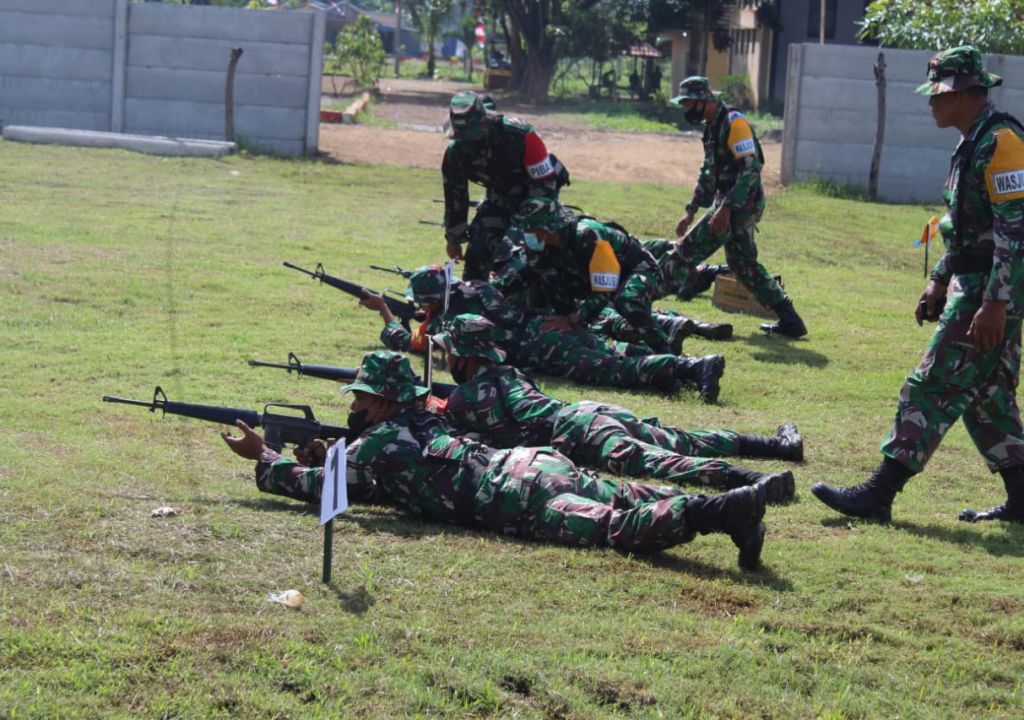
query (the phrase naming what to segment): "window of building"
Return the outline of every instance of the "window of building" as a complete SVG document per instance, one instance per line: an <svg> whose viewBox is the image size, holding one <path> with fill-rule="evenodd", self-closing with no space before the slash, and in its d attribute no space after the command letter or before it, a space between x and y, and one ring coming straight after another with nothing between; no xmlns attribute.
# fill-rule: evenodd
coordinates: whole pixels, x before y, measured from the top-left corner
<svg viewBox="0 0 1024 720"><path fill-rule="evenodd" d="M820 22L821 0L809 0L808 24L807 35L808 38L818 39L820 34ZM837 0L825 0L826 11L825 18L825 39L835 39L837 4Z"/></svg>

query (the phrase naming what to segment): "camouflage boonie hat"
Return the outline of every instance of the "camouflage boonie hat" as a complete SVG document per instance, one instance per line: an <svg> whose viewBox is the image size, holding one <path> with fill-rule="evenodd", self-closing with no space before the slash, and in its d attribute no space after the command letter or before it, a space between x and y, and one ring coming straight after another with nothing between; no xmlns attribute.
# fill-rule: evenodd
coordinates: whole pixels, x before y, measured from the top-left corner
<svg viewBox="0 0 1024 720"><path fill-rule="evenodd" d="M684 100L707 101L713 101L717 100L717 96L711 89L708 78L701 76L691 76L680 82L678 95L670 100L671 104L680 105Z"/></svg>
<svg viewBox="0 0 1024 720"><path fill-rule="evenodd" d="M964 45L938 53L928 62L928 81L915 89L917 94L928 96L960 91L977 86L989 88L1003 84L1001 77L985 71L981 54L975 46Z"/></svg>
<svg viewBox="0 0 1024 720"><path fill-rule="evenodd" d="M443 301L445 295L446 283L445 269L439 265L431 265L419 268L412 273L409 278L410 284L406 293L416 304L427 305Z"/></svg>
<svg viewBox="0 0 1024 720"><path fill-rule="evenodd" d="M529 198L520 208L512 222L521 229L529 231L539 229L553 232L557 232L568 226L575 217L573 213L553 198L549 197Z"/></svg>
<svg viewBox="0 0 1024 720"><path fill-rule="evenodd" d="M419 397L427 393L429 389L418 385L419 379L412 369L408 359L401 354L391 351L375 351L364 356L354 382L341 387L341 393L358 390L406 404L411 404Z"/></svg>
<svg viewBox="0 0 1024 720"><path fill-rule="evenodd" d="M486 109L482 98L473 91L462 91L454 95L451 99L449 117L446 129L446 136L458 140L472 140L481 136L484 130L484 120L486 116ZM494 105L492 98L489 104Z"/></svg>
<svg viewBox="0 0 1024 720"><path fill-rule="evenodd" d="M498 362L503 362L507 354L498 347L495 341L496 326L485 317L465 312L453 318L445 331L433 336L433 340L447 351L458 357L482 357Z"/></svg>

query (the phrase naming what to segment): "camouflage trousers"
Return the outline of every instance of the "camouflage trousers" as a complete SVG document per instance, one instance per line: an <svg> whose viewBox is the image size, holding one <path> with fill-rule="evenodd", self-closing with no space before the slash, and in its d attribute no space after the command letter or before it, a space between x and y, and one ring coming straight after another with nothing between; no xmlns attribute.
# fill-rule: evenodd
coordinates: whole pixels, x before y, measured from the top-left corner
<svg viewBox="0 0 1024 720"><path fill-rule="evenodd" d="M595 334L615 340L625 346L644 342L644 335L636 327L620 314L611 308L605 308L594 322L590 324L588 329ZM656 327L669 338L678 330L678 326L690 319L679 312L651 309L651 317Z"/></svg>
<svg viewBox="0 0 1024 720"><path fill-rule="evenodd" d="M755 227L761 212L748 216L733 216L730 229L721 235L712 234L710 228L711 217L718 206L714 205L704 214L683 240L678 253L661 256L662 271L668 278L666 282L675 288L684 288L697 266L724 246L725 254L730 270L764 307L771 308L786 300L787 296L779 284L758 261L758 253L754 238Z"/></svg>
<svg viewBox="0 0 1024 720"><path fill-rule="evenodd" d="M695 535L686 522L685 509L690 496L677 488L653 486L637 483L617 484L581 471L567 458L550 447L505 449L495 454L481 480L474 501L474 525L491 531L573 546L609 546L627 552L655 552L692 540Z"/></svg>
<svg viewBox="0 0 1024 720"><path fill-rule="evenodd" d="M489 280L491 270L495 268L496 263L506 262L511 258L512 252L511 244L504 240L512 212L503 202L492 200L484 200L478 206L468 229L468 240L464 255L463 280Z"/></svg>
<svg viewBox="0 0 1024 720"><path fill-rule="evenodd" d="M644 421L628 410L619 406L583 401L565 407L557 415L551 445L580 465L607 470L618 475L645 477L668 482L722 488L728 487L725 476L732 464L715 458L736 454L738 450L738 434L729 430L685 430L660 427L656 421Z"/></svg>
<svg viewBox="0 0 1024 720"><path fill-rule="evenodd" d="M657 353L671 353L668 343L668 333L657 323L652 315L652 303L656 298L656 293L661 284L661 272L656 268L640 269L627 276L612 300L611 304L625 325L622 332L630 337L611 336L617 339L633 342L642 342ZM631 334L625 327L632 328Z"/></svg>
<svg viewBox="0 0 1024 720"><path fill-rule="evenodd" d="M669 391L675 388L679 358L669 354L622 354L614 347L589 332L558 333L553 331L545 332L539 328L547 318L536 315L523 326L521 343L503 348L509 353L509 362L525 371L568 378L580 383L624 388L651 387Z"/></svg>
<svg viewBox="0 0 1024 720"><path fill-rule="evenodd" d="M987 275L974 274L954 277L938 327L920 364L907 378L901 391L893 428L881 445L881 453L915 472L922 471L948 430L962 415L968 433L991 471L1024 465L1024 432L1015 395L1019 379L1022 317L1008 317L1000 346L986 350L977 350L966 333L979 306Z"/></svg>

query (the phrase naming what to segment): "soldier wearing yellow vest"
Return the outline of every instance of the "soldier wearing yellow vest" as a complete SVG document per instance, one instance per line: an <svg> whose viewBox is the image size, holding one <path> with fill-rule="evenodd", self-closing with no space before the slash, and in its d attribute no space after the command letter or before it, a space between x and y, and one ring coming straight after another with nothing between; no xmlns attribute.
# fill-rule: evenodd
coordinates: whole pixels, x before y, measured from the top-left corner
<svg viewBox="0 0 1024 720"><path fill-rule="evenodd" d="M760 174L764 161L761 149L753 130L742 113L729 107L712 92L707 77L694 76L680 82L679 95L671 99L671 103L684 106L686 119L693 124L703 124L704 160L693 196L676 228L679 262L673 264L672 282L685 295L688 286L698 285L700 280L697 266L723 246L730 270L761 304L775 311L780 322L761 325L762 331L798 338L807 334L806 326L779 284L758 261L754 235L756 224L764 211L765 201ZM691 230L697 209L710 207L708 211Z"/></svg>

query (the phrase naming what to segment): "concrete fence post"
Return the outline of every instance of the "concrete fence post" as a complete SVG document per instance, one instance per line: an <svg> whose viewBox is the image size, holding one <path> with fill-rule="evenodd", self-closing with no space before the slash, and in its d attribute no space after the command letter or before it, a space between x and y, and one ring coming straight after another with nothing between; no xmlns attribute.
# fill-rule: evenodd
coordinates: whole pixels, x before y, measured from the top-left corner
<svg viewBox="0 0 1024 720"><path fill-rule="evenodd" d="M313 12L314 21L311 25L309 81L307 100L307 114L306 135L304 145L304 153L308 156L314 156L318 153L321 87L324 56L324 45L326 21L324 12Z"/></svg>
<svg viewBox="0 0 1024 720"><path fill-rule="evenodd" d="M110 131L119 133L124 131L125 112L127 52L128 40L128 14L130 10L129 0L115 0L113 23L114 29L112 69Z"/></svg>
<svg viewBox="0 0 1024 720"><path fill-rule="evenodd" d="M799 125L801 84L803 79L803 67L806 48L804 44L792 44L789 48L786 91L784 110L783 141L780 174L780 180L783 185L788 185L795 181L796 159L797 146L799 141L798 129Z"/></svg>

